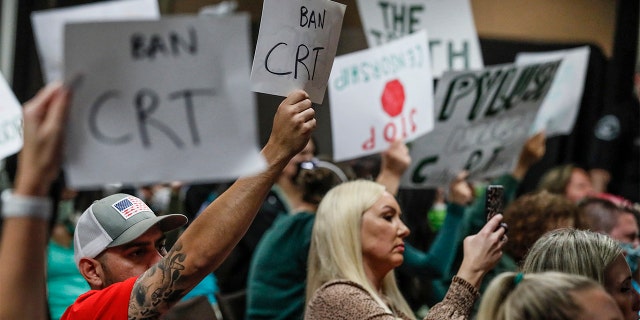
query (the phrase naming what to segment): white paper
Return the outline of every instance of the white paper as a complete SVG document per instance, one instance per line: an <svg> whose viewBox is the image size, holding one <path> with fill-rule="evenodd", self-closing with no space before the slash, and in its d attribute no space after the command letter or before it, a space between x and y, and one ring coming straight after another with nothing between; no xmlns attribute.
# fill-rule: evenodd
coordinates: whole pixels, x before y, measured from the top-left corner
<svg viewBox="0 0 640 320"><path fill-rule="evenodd" d="M3 75L0 72L0 160L17 152L21 149L23 144L22 132L22 109L20 104Z"/></svg>
<svg viewBox="0 0 640 320"><path fill-rule="evenodd" d="M584 46L577 48L550 52L526 53L519 53L516 57L516 64L522 64L537 63L562 59L562 62L552 85L544 101L531 129L531 135L544 129L547 137L566 134L570 134L573 129L581 104L588 65L590 50L588 46Z"/></svg>
<svg viewBox="0 0 640 320"><path fill-rule="evenodd" d="M483 65L482 55L469 0L383 0L379 1L363 0L358 0L357 4L367 41L370 47L376 46L423 29L428 30L432 62L432 74L438 79L445 70L456 70L481 69Z"/></svg>
<svg viewBox="0 0 640 320"><path fill-rule="evenodd" d="M403 177L401 184L406 187L445 187L462 169L470 172L469 180L475 181L503 174L512 170L524 143L529 135L529 129L553 81L560 64L560 60L555 61L523 66L512 64L491 67L480 71L452 72L445 73L437 85L435 97L435 125L433 131L419 138L412 143L410 150L412 164Z"/></svg>
<svg viewBox="0 0 640 320"><path fill-rule="evenodd" d="M117 0L62 8L37 11L32 13L31 18L37 50L45 79L45 83L62 79L63 63L64 27L65 23L79 22L123 20L144 19L158 19L160 15L157 0Z"/></svg>
<svg viewBox="0 0 640 320"><path fill-rule="evenodd" d="M308 93L312 102L319 104L323 101L329 76L337 48L346 6L329 0L265 0L251 74L252 90L256 92L285 96L295 89L303 89Z"/></svg>
<svg viewBox="0 0 640 320"><path fill-rule="evenodd" d="M333 142L333 160L342 161L385 151L393 141L401 137L407 143L433 129L433 81L430 70L429 53L426 43L427 35L425 30L381 46L337 57L334 63L329 82L330 92L331 123Z"/></svg>
<svg viewBox="0 0 640 320"><path fill-rule="evenodd" d="M148 21L72 24L67 26L65 52L66 74L80 74L84 77L74 92L67 135L65 168L71 186L81 188L112 183L130 183L137 184L176 180L184 182L226 180L257 172L266 166L259 152L255 104L249 82L250 49L249 44L249 17L243 14L239 16L217 17L178 17Z"/></svg>

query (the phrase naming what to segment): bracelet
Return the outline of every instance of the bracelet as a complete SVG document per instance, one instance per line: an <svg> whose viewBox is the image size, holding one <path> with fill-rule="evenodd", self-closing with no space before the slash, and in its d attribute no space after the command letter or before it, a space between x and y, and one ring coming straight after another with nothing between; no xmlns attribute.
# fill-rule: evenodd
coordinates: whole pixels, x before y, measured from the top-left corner
<svg viewBox="0 0 640 320"><path fill-rule="evenodd" d="M13 194L12 190L8 189L2 192L2 217L7 218L21 217L28 218L39 218L47 221L51 219L52 213L52 207L53 207L51 199L44 197L25 196Z"/></svg>

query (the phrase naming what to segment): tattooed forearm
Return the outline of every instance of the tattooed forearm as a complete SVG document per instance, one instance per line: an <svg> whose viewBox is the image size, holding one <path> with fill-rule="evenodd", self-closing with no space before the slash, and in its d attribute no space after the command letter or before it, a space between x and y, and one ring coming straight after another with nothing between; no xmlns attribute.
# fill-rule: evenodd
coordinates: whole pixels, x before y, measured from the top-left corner
<svg viewBox="0 0 640 320"><path fill-rule="evenodd" d="M136 281L131 296L128 313L130 320L137 319L156 319L165 312L186 294L188 285L180 282L182 276L185 269L183 263L186 258L186 254L182 251L183 247L179 240L173 247L171 251L159 262L148 270Z"/></svg>

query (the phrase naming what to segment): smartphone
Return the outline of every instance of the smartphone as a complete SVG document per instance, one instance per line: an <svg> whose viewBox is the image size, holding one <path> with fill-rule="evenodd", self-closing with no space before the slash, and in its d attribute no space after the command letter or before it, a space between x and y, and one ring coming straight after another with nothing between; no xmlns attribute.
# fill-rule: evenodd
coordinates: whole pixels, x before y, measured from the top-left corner
<svg viewBox="0 0 640 320"><path fill-rule="evenodd" d="M504 189L502 185L488 185L486 189L486 199L485 206L487 221L489 221L494 215L503 213L503 197Z"/></svg>

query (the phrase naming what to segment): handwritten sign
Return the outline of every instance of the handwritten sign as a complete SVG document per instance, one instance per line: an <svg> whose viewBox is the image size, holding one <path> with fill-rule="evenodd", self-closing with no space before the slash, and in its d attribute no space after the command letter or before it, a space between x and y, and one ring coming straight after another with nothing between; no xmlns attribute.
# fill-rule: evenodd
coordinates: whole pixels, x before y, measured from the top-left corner
<svg viewBox="0 0 640 320"><path fill-rule="evenodd" d="M20 104L3 75L0 72L0 160L17 152L21 149L23 144L22 133L22 109Z"/></svg>
<svg viewBox="0 0 640 320"><path fill-rule="evenodd" d="M81 188L117 182L138 184L162 181L208 181L222 179L226 180L261 170L265 164L258 147L256 112L252 95L249 89L249 16L242 15L212 18L176 17L153 21L88 23L67 25L65 47L66 75L84 75L73 95L66 145L67 157L65 165L71 186Z"/></svg>
<svg viewBox="0 0 640 320"><path fill-rule="evenodd" d="M584 46L577 48L550 52L536 53L519 53L516 57L516 64L520 64L537 63L562 59L559 69L545 100L542 105L531 129L533 133L544 129L547 137L565 134L570 134L573 129L581 104L589 58L590 50L588 46Z"/></svg>
<svg viewBox="0 0 640 320"><path fill-rule="evenodd" d="M330 100L333 142L333 157L337 162L384 151L397 138L403 138L406 143L430 131L433 127L433 81L430 70L429 53L426 40L427 34L425 30L381 46L337 57L330 76Z"/></svg>
<svg viewBox="0 0 640 320"><path fill-rule="evenodd" d="M412 164L403 177L402 185L409 187L430 187L445 186L462 170L470 171L470 180L483 179L507 172L514 166L520 151L529 134L529 129L553 81L560 64L560 60L522 66L513 64L491 67L480 71L452 72L445 73L436 88L435 103L435 122L434 130L414 141L410 150Z"/></svg>
<svg viewBox="0 0 640 320"><path fill-rule="evenodd" d="M346 6L329 0L302 1L298 0L265 0L251 74L252 90L256 92L285 96L295 89L303 89L308 93L312 102L321 104L324 98L329 76L337 48L343 18Z"/></svg>
<svg viewBox="0 0 640 320"><path fill-rule="evenodd" d="M483 68L483 62L470 4L468 0L382 0L378 1L364 0L358 0L357 4L367 41L370 47L376 46L412 33L422 29L428 30L433 76L439 78L444 71L451 70L458 70L479 69Z"/></svg>
<svg viewBox="0 0 640 320"><path fill-rule="evenodd" d="M32 13L31 18L38 53L46 82L62 80L63 64L64 24L72 22L106 21L119 20L144 19L158 19L160 15L157 0L118 0L84 5L39 11Z"/></svg>

